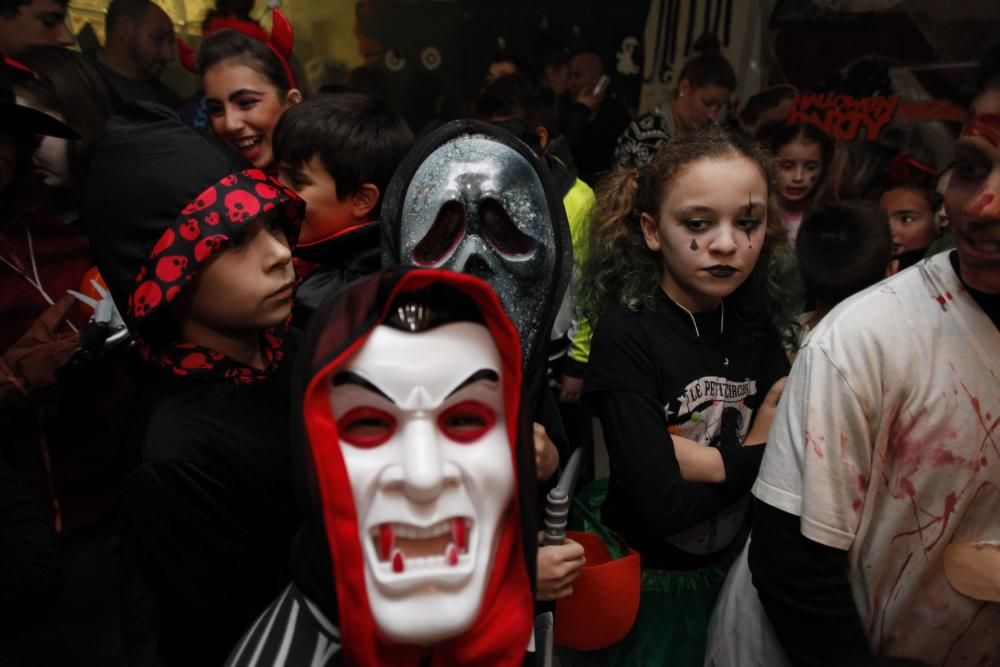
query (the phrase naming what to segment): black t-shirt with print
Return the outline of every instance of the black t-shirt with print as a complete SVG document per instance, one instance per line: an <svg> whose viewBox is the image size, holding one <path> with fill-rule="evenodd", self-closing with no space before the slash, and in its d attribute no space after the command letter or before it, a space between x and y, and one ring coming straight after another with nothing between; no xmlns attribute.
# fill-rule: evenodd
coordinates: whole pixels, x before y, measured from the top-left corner
<svg viewBox="0 0 1000 667"><path fill-rule="evenodd" d="M689 314L659 291L653 306L632 311L618 304L607 309L596 326L584 390L585 398L600 417L611 465L608 495L602 510L603 521L642 555L644 568L687 569L704 566L728 546L743 528L750 487L756 477L765 447L740 447L757 408L774 382L788 372L788 363L776 334L752 331L732 312L726 315L724 306L715 312ZM690 482L682 479L674 451L671 432L720 449L726 472L726 481L719 484Z"/></svg>

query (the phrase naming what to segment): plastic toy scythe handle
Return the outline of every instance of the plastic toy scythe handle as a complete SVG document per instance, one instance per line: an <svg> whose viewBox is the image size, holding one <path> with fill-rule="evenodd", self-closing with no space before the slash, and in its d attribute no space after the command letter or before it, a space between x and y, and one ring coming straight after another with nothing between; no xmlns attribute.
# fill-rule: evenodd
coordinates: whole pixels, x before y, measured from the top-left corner
<svg viewBox="0 0 1000 667"><path fill-rule="evenodd" d="M560 477L558 484L547 495L545 512L543 545L561 545L565 541L570 503L580 471L582 456L582 449L577 448L571 455Z"/></svg>

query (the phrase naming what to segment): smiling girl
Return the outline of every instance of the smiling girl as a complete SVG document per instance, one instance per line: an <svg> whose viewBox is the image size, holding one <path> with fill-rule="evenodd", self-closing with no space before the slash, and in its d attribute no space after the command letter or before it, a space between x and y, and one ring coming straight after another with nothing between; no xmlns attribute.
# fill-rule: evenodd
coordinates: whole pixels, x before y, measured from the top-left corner
<svg viewBox="0 0 1000 667"><path fill-rule="evenodd" d="M642 555L644 572L639 614L631 633L605 658L616 664L702 665L707 620L732 557L742 545L749 489L759 467L770 419L788 365L775 328L780 302L767 291L769 259L786 248L784 232L769 203L770 162L764 153L741 136L712 128L665 146L646 169L617 171L602 186L583 287L585 304L597 321L583 394L600 417L612 468L600 519Z"/></svg>
<svg viewBox="0 0 1000 667"><path fill-rule="evenodd" d="M213 34L202 43L197 56L197 69L201 76L206 100L205 105L212 131L259 169L272 169L274 161L272 138L273 129L284 111L302 100L302 92L296 87L293 72L286 57L282 56L278 49L235 30L226 29Z"/></svg>

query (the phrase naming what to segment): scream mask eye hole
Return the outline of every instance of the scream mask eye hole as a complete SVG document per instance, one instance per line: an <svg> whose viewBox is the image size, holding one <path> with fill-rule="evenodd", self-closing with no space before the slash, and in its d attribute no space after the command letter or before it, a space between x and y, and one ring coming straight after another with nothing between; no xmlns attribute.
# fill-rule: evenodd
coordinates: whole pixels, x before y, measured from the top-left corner
<svg viewBox="0 0 1000 667"><path fill-rule="evenodd" d="M449 201L444 204L439 211L430 229L417 245L413 253L415 262L422 265L433 265L442 259L457 243L463 235L465 228L465 210L462 204L456 201Z"/></svg>
<svg viewBox="0 0 1000 667"><path fill-rule="evenodd" d="M464 444L471 443L477 440L490 430L496 424L496 416L493 409L480 402L469 400L457 404L444 411L439 417L438 421L440 430L450 439L456 442Z"/></svg>
<svg viewBox="0 0 1000 667"><path fill-rule="evenodd" d="M535 241L518 229L499 201L487 198L480 205L480 216L485 237L502 253L508 255L525 255L531 253L535 248Z"/></svg>
<svg viewBox="0 0 1000 667"><path fill-rule="evenodd" d="M350 410L337 420L337 428L340 438L345 442L353 446L363 448L373 448L385 443L394 433L397 425L394 417L383 410L371 407L358 407Z"/></svg>

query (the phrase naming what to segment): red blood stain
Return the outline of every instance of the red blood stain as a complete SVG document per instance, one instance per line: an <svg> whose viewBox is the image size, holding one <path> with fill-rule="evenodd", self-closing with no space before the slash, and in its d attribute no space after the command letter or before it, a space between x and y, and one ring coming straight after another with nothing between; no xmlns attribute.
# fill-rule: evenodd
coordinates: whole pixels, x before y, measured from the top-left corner
<svg viewBox="0 0 1000 667"><path fill-rule="evenodd" d="M880 645L885 642L885 627L886 615L888 611L889 604L895 596L896 590L899 585L903 575L913 556L912 551L906 558L898 572L886 598L882 603L879 622L880 628Z"/></svg>
<svg viewBox="0 0 1000 667"><path fill-rule="evenodd" d="M961 464L965 463L965 458L956 456L953 452L942 447L939 447L932 451L931 456L932 463L937 466Z"/></svg>
<svg viewBox="0 0 1000 667"><path fill-rule="evenodd" d="M905 495L910 497L914 497L916 493L915 489L911 481L908 477L902 477L899 482L899 487Z"/></svg>
<svg viewBox="0 0 1000 667"><path fill-rule="evenodd" d="M969 216L980 216L993 202L995 198L993 194L989 193L984 193L967 205L965 211Z"/></svg>
<svg viewBox="0 0 1000 667"><path fill-rule="evenodd" d="M857 484L858 488L861 493L865 493L867 491L868 483L867 479L864 476L859 474L857 477Z"/></svg>
<svg viewBox="0 0 1000 667"><path fill-rule="evenodd" d="M807 446L811 448L815 455L821 460L823 460L825 456L820 442L824 439L821 435L818 439L811 436L807 430L804 435Z"/></svg>
<svg viewBox="0 0 1000 667"><path fill-rule="evenodd" d="M988 113L979 113L972 111L969 116L964 129L962 135L966 137L977 137L983 139L995 148L1000 147L1000 114Z"/></svg>
<svg viewBox="0 0 1000 667"><path fill-rule="evenodd" d="M859 513L862 503L861 499L855 499L852 504L852 509L853 509L855 513Z"/></svg>

